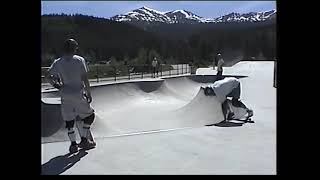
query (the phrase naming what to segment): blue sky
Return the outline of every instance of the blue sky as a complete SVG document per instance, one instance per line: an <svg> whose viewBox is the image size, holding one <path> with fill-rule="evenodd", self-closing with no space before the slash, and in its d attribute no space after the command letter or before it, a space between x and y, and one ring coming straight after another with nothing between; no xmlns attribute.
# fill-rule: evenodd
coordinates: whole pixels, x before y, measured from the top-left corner
<svg viewBox="0 0 320 180"><path fill-rule="evenodd" d="M160 11L168 11L182 9L190 11L200 16L208 18L213 18L217 17L233 12L244 13L251 12L268 11L266 10L276 9L276 1L41 1L41 14L47 14L56 13L75 14L75 13L94 16L99 17L109 18L116 15L125 13L132 10L137 9L144 6Z"/></svg>

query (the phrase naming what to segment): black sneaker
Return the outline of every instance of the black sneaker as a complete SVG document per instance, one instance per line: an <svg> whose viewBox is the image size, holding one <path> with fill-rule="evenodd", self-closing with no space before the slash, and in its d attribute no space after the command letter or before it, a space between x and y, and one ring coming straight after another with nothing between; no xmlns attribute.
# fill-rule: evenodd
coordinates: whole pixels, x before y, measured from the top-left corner
<svg viewBox="0 0 320 180"><path fill-rule="evenodd" d="M70 153L74 153L78 152L78 145L76 144L72 144L71 146L70 144L69 151Z"/></svg>
<svg viewBox="0 0 320 180"><path fill-rule="evenodd" d="M233 119L235 114L233 112L229 112L227 116L227 120L232 120Z"/></svg>
<svg viewBox="0 0 320 180"><path fill-rule="evenodd" d="M239 99L232 99L232 105L236 107L240 107L242 103Z"/></svg>
<svg viewBox="0 0 320 180"><path fill-rule="evenodd" d="M249 118L253 116L253 110L249 109L247 110L248 116L247 118Z"/></svg>
<svg viewBox="0 0 320 180"><path fill-rule="evenodd" d="M84 149L91 149L95 147L96 145L96 143L95 142L88 139L84 139L86 140L81 140L81 142L79 144L79 148Z"/></svg>

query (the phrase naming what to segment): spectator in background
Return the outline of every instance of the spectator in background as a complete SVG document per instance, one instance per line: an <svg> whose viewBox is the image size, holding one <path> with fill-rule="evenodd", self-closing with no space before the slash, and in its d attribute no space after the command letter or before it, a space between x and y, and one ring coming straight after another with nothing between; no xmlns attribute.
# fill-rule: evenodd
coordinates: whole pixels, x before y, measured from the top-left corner
<svg viewBox="0 0 320 180"><path fill-rule="evenodd" d="M216 78L217 76L216 81L223 79L222 78L223 69L224 61L220 53L218 53L215 59L215 63L217 66L217 71Z"/></svg>
<svg viewBox="0 0 320 180"><path fill-rule="evenodd" d="M155 56L152 62L153 74L153 78L155 78L155 75L157 70L158 62L156 57Z"/></svg>

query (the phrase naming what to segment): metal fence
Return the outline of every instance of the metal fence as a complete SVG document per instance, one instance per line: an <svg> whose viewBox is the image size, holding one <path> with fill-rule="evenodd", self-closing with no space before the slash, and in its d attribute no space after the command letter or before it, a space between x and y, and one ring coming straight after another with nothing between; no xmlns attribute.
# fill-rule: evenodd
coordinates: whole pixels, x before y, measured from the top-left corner
<svg viewBox="0 0 320 180"><path fill-rule="evenodd" d="M178 64L172 65L166 64L162 64L158 67L154 69L151 65L125 65L115 66L99 64L95 65L89 65L88 68L89 69L88 74L89 82L93 82L112 81L136 79L153 78L159 77L170 76L181 75L191 73L192 67L187 64ZM45 77L48 67L42 67L42 85L49 85Z"/></svg>

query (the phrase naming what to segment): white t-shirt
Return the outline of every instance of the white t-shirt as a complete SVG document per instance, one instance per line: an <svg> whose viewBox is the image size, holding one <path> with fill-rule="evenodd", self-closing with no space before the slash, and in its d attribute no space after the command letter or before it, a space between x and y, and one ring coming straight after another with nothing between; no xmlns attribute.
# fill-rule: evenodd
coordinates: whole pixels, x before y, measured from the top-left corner
<svg viewBox="0 0 320 180"><path fill-rule="evenodd" d="M224 63L224 61L221 57L221 59L219 59L217 67L218 71L222 71L222 67Z"/></svg>
<svg viewBox="0 0 320 180"><path fill-rule="evenodd" d="M88 70L85 60L81 56L75 55L71 56L64 56L55 60L51 66L48 71L51 75L58 76L59 76L63 84L62 88L60 90L61 93L66 94L64 93L70 94L68 93L78 92L82 90L84 86L81 78L82 74L87 72Z"/></svg>
<svg viewBox="0 0 320 180"><path fill-rule="evenodd" d="M153 60L152 62L152 66L155 67L157 66L157 60Z"/></svg>
<svg viewBox="0 0 320 180"><path fill-rule="evenodd" d="M207 87L211 87L214 91L216 95L218 100L222 103L226 100L226 96L235 88L240 84L239 80L233 77L230 77L217 81Z"/></svg>

